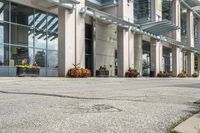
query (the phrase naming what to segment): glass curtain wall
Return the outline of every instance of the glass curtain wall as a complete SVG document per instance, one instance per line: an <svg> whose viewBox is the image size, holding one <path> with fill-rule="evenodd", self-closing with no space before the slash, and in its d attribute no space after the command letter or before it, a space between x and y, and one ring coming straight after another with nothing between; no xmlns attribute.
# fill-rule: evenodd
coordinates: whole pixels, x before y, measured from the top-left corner
<svg viewBox="0 0 200 133"><path fill-rule="evenodd" d="M172 1L167 0L163 0L162 5L162 19L172 20Z"/></svg>
<svg viewBox="0 0 200 133"><path fill-rule="evenodd" d="M134 19L135 23L142 23L147 22L151 20L151 0L134 0Z"/></svg>
<svg viewBox="0 0 200 133"><path fill-rule="evenodd" d="M56 15L42 11L32 8L20 5L16 3L5 1L7 0L0 0L0 42L0 76L16 76L16 65L20 65L23 59L27 58L30 66L34 63L41 67L40 76L57 76L58 58L58 18Z"/></svg>

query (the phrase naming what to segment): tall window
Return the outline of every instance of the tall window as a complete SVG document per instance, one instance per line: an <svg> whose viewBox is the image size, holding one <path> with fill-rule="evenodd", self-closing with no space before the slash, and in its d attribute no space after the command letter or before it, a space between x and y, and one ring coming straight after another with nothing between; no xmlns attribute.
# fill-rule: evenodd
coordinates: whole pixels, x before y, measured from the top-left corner
<svg viewBox="0 0 200 133"><path fill-rule="evenodd" d="M172 70L172 49L171 48L163 47L163 55L164 63L163 61L164 65L164 71L169 72L173 71Z"/></svg>
<svg viewBox="0 0 200 133"><path fill-rule="evenodd" d="M186 36L187 34L187 20L186 19L187 17L186 12L187 14L186 10L182 9L181 12L182 10L181 19L181 34L182 36Z"/></svg>
<svg viewBox="0 0 200 133"><path fill-rule="evenodd" d="M194 19L194 37L195 41L198 41L198 19Z"/></svg>
<svg viewBox="0 0 200 133"><path fill-rule="evenodd" d="M23 59L27 58L29 62L29 66L36 62L41 68L42 76L48 76L49 70L55 69L56 70L58 66L58 18L56 15L46 12L32 8L28 7L12 2L4 0L0 0L0 24L1 22L0 29L0 76L5 75L10 75L15 76L15 66L21 64ZM9 68L8 74L4 73L6 66L8 70ZM49 75L53 76L52 74Z"/></svg>
<svg viewBox="0 0 200 133"><path fill-rule="evenodd" d="M171 20L172 18L172 7L171 3L173 2L165 0L162 2L162 18L164 19Z"/></svg>
<svg viewBox="0 0 200 133"><path fill-rule="evenodd" d="M151 0L134 0L134 19L136 23L138 23L148 21L151 19Z"/></svg>

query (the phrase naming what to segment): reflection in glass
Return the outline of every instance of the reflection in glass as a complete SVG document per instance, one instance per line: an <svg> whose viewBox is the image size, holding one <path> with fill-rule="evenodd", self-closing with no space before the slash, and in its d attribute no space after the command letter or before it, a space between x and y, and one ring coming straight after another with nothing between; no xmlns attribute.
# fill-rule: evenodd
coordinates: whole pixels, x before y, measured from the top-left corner
<svg viewBox="0 0 200 133"><path fill-rule="evenodd" d="M9 25L7 23L1 22L0 23L0 44L7 43L8 43L9 37Z"/></svg>
<svg viewBox="0 0 200 133"><path fill-rule="evenodd" d="M48 67L53 67L57 68L58 66L58 52L56 51L48 51L47 56L48 63Z"/></svg>
<svg viewBox="0 0 200 133"><path fill-rule="evenodd" d="M48 14L47 20L48 26L47 24L48 34L48 49L55 50L59 49L58 48L58 17L56 15L52 14Z"/></svg>
<svg viewBox="0 0 200 133"><path fill-rule="evenodd" d="M52 33L48 32L48 49L53 50L58 50L58 33L53 33L55 32Z"/></svg>
<svg viewBox="0 0 200 133"><path fill-rule="evenodd" d="M12 30L11 35L11 43L14 44L26 46L33 46L33 36L34 30L24 26L14 25L12 23L11 28L11 32Z"/></svg>
<svg viewBox="0 0 200 133"><path fill-rule="evenodd" d="M13 1L0 0L0 67L0 76L4 75L6 76L10 75L15 76L16 70L15 66L22 64L22 60L26 58L28 59L29 65L31 65L36 62L40 67L44 67L48 66L50 68L41 68L41 75L46 76L47 73L51 75L51 76L56 75L58 64L58 16L53 14L42 11L25 6L12 2ZM48 53L46 52L48 48Z"/></svg>
<svg viewBox="0 0 200 133"><path fill-rule="evenodd" d="M36 49L35 52L35 62L36 62L38 66L42 67L46 67L46 51L41 49Z"/></svg>
<svg viewBox="0 0 200 133"><path fill-rule="evenodd" d="M143 42L143 47L142 45L143 49L143 53L142 57L143 65L143 76L150 76L150 62L151 64L150 59L150 44L148 42L144 41Z"/></svg>
<svg viewBox="0 0 200 133"><path fill-rule="evenodd" d="M23 6L15 3L11 3L11 22L20 24L29 26L33 26L34 18L34 9L29 7Z"/></svg>
<svg viewBox="0 0 200 133"><path fill-rule="evenodd" d="M8 45L0 45L0 66L4 65L8 65L9 64L8 60L9 62L9 54Z"/></svg>
<svg viewBox="0 0 200 133"><path fill-rule="evenodd" d="M0 66L4 64L4 45L0 45Z"/></svg>
<svg viewBox="0 0 200 133"><path fill-rule="evenodd" d="M172 49L171 48L163 47L163 59L164 67L164 71L169 72L173 71L172 70Z"/></svg>
<svg viewBox="0 0 200 133"><path fill-rule="evenodd" d="M48 14L47 20L48 24L47 28L49 32L50 31L51 32L55 32L56 30L57 28L58 30L58 17L57 16L52 14Z"/></svg>
<svg viewBox="0 0 200 133"><path fill-rule="evenodd" d="M20 65L22 64L22 60L27 59L28 59L29 65L32 65L33 55L33 49L29 48L29 49L25 47L23 47L11 46L11 58L9 62L11 67L12 66Z"/></svg>
<svg viewBox="0 0 200 133"><path fill-rule="evenodd" d="M35 28L40 29L46 30L47 26L47 14L46 13L42 11L36 10L35 13L36 11L35 16Z"/></svg>
<svg viewBox="0 0 200 133"><path fill-rule="evenodd" d="M9 9L9 5L8 2L4 0L0 0L0 12L1 10L0 15L0 20L4 21L8 21L9 19L9 11L8 13Z"/></svg>
<svg viewBox="0 0 200 133"><path fill-rule="evenodd" d="M41 48L46 49L46 45L47 41L46 39L47 37L47 33L45 31L41 30L35 29L35 47L37 48Z"/></svg>

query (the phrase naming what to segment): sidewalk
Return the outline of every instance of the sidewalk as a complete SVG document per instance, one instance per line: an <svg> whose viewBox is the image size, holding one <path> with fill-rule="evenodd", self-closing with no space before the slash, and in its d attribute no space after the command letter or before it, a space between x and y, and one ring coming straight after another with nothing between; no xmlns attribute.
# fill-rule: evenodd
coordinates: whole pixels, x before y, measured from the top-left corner
<svg viewBox="0 0 200 133"><path fill-rule="evenodd" d="M191 117L185 121L180 124L172 130L172 131L180 133L200 133L200 111L199 113Z"/></svg>

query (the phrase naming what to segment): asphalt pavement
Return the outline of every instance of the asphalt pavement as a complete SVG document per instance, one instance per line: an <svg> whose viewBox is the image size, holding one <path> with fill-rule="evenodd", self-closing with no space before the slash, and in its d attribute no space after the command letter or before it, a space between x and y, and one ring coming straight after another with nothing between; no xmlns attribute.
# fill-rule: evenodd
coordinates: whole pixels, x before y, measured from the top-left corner
<svg viewBox="0 0 200 133"><path fill-rule="evenodd" d="M80 79L60 78L7 78L2 77L0 80L0 133L165 133L169 128L182 119L199 111L200 107L200 79L165 79L143 78L134 79L124 78L84 78Z"/></svg>

